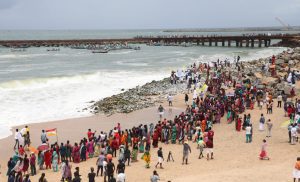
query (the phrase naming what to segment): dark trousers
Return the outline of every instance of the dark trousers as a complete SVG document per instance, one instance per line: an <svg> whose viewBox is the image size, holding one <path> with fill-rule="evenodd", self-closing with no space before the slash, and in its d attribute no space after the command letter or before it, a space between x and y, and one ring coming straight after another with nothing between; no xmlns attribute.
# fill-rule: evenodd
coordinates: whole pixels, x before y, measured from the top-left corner
<svg viewBox="0 0 300 182"><path fill-rule="evenodd" d="M19 150L19 140L17 139L15 139L15 143L14 148L15 150L17 145Z"/></svg>
<svg viewBox="0 0 300 182"><path fill-rule="evenodd" d="M113 174L115 173L111 172L113 173L108 173L107 177L108 175L108 182L113 178Z"/></svg>
<svg viewBox="0 0 300 182"><path fill-rule="evenodd" d="M32 176L36 175L36 166L34 165L30 165L31 170L31 174Z"/></svg>
<svg viewBox="0 0 300 182"><path fill-rule="evenodd" d="M278 101L278 103L277 107L280 107L281 109L281 105L282 101Z"/></svg>
<svg viewBox="0 0 300 182"><path fill-rule="evenodd" d="M103 173L103 166L98 166L97 169L97 176L99 175L99 171L101 168L101 174L100 174L102 177Z"/></svg>
<svg viewBox="0 0 300 182"><path fill-rule="evenodd" d="M125 157L125 162L124 163L128 162L128 167L130 162L130 157Z"/></svg>

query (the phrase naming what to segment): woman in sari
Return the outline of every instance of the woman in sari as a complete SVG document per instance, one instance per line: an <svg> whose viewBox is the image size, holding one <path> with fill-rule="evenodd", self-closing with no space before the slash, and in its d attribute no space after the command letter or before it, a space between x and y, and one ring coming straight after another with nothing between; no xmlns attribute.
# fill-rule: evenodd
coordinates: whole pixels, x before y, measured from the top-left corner
<svg viewBox="0 0 300 182"><path fill-rule="evenodd" d="M201 124L201 128L202 132L205 132L206 128L206 120L204 120L206 119L202 120Z"/></svg>
<svg viewBox="0 0 300 182"><path fill-rule="evenodd" d="M56 151L53 151L52 158L52 163L53 171L56 172L58 171L58 156Z"/></svg>
<svg viewBox="0 0 300 182"><path fill-rule="evenodd" d="M131 130L129 130L129 132L127 134L127 145L130 146L131 146L132 142L132 136L131 138L132 134L131 136Z"/></svg>
<svg viewBox="0 0 300 182"><path fill-rule="evenodd" d="M152 137L153 141L152 145L153 145L154 148L157 148L158 146L158 140L159 136L158 138L158 133L157 129L155 129Z"/></svg>
<svg viewBox="0 0 300 182"><path fill-rule="evenodd" d="M41 151L39 151L38 156L38 161L39 169L42 170L43 170L44 158L44 153Z"/></svg>
<svg viewBox="0 0 300 182"><path fill-rule="evenodd" d="M99 141L97 142L96 143L94 147L94 156L92 157L98 157L100 154L100 145Z"/></svg>
<svg viewBox="0 0 300 182"><path fill-rule="evenodd" d="M139 153L144 153L145 141L145 137L143 137L141 141L139 143Z"/></svg>
<svg viewBox="0 0 300 182"><path fill-rule="evenodd" d="M75 143L75 144L72 151L73 161L75 163L79 163L80 161L80 149L77 143Z"/></svg>
<svg viewBox="0 0 300 182"><path fill-rule="evenodd" d="M89 158L93 158L94 156L94 143L92 139L89 143L88 141L87 148L88 152L88 156Z"/></svg>
<svg viewBox="0 0 300 182"><path fill-rule="evenodd" d="M171 142L172 144L176 144L177 134L177 129L175 125L173 125L172 130L172 134L171 138L172 136Z"/></svg>
<svg viewBox="0 0 300 182"><path fill-rule="evenodd" d="M227 120L228 124L230 124L232 119L232 113L230 109L229 109L227 113Z"/></svg>
<svg viewBox="0 0 300 182"><path fill-rule="evenodd" d="M145 152L141 158L141 159L145 161L146 163L145 167L148 168L150 168L151 155L150 155L149 151L145 151Z"/></svg>
<svg viewBox="0 0 300 182"><path fill-rule="evenodd" d="M48 151L45 151L44 156L44 158L46 169L49 169L47 168L51 169L51 164L52 154L50 150L46 150Z"/></svg>
<svg viewBox="0 0 300 182"><path fill-rule="evenodd" d="M137 144L135 144L133 145L132 156L132 162L136 162L137 160L138 152L138 148Z"/></svg>

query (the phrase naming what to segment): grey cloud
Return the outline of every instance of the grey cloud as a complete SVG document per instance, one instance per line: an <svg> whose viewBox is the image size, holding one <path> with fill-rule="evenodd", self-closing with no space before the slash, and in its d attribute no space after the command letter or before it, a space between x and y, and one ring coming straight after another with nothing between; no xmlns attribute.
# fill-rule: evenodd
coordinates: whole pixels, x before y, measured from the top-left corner
<svg viewBox="0 0 300 182"><path fill-rule="evenodd" d="M10 9L11 8L18 3L18 0L0 0L0 10L6 9Z"/></svg>

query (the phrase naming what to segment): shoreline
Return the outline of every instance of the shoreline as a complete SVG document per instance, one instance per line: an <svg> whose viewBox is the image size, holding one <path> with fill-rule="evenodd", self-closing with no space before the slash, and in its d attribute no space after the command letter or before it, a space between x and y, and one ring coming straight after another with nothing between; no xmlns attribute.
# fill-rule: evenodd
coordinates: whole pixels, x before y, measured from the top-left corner
<svg viewBox="0 0 300 182"><path fill-rule="evenodd" d="M76 118L77 119L71 118L66 120L62 120L38 123L28 124L30 130L32 141L32 145L36 146L40 143L39 138L42 129L47 129L58 128L59 142L65 142L72 137L72 141L78 141L84 134L85 136L88 128L96 129L98 134L101 130L108 131L120 121L122 128L128 128L134 125L157 122L159 119L157 112L157 108L154 106L137 110L126 114L116 113L108 117L106 115L100 114L88 117ZM8 158L13 152L12 142L14 142L13 134L4 139L0 139L0 145L9 147L1 147L0 152L1 157L0 162L2 168L1 170L2 174L2 178L6 168L5 164ZM243 66L244 66L242 78L254 79L259 77L257 69L258 70L262 69L260 67L268 58L256 60L247 62L243 62ZM172 119L181 112L185 110L184 96L177 93L174 98L172 112L166 112L166 119ZM275 93L275 90L283 87L288 89L292 87L286 84L279 84L277 79L261 79L261 82L266 81L266 84L260 84L271 90ZM288 64L292 54L286 54L282 53L276 56L278 61L278 72L284 71L285 69L282 65ZM216 125L216 131L224 134L223 128L226 131L231 131L230 136L226 136L225 139L230 139L237 134L230 129L226 123L224 118L222 118L222 125ZM231 151L225 147L230 144L216 143L220 148L216 150L221 153L220 149L224 150L226 154ZM254 122L257 122L259 116L257 112L266 112L257 110L247 111L253 114ZM299 66L298 55L300 59L300 48L298 48L297 60L290 64ZM277 140L282 142L278 144L280 146L286 143L284 141L281 134L277 136ZM283 115L283 111L278 109L278 117L275 113L271 118L282 117ZM278 133L282 134L287 133L277 126L281 123L276 123ZM166 100L161 97L164 108L169 108L167 105ZM51 173L51 171L47 171L47 175L60 175L60 173ZM234 70L231 75L237 79L239 77ZM50 138L50 142L55 142L56 138ZM25 125L20 125L12 128L12 132L16 128ZM242 137L236 141L240 142L245 139ZM138 163L133 165L143 165L143 161ZM169 146L169 147L176 149L177 145ZM299 86L298 84L296 93L299 93ZM223 141L224 139L217 137L217 140ZM290 162L291 159L287 159L284 163ZM218 164L222 164L220 161L216 160ZM230 159L225 156L225 161ZM89 165L94 160L95 159L89 161ZM279 164L278 158L275 162ZM80 167L84 165L81 162ZM259 144L258 140L255 144ZM286 147L285 149L280 149L287 151ZM87 171L89 169L83 168ZM284 78L284 75L280 76ZM161 173L167 173L166 171ZM261 138L262 134L259 135Z"/></svg>
<svg viewBox="0 0 300 182"><path fill-rule="evenodd" d="M31 122L10 127L11 134L3 138L0 138L0 141L12 136L14 132L15 128L22 126L29 125L36 125L44 123L51 123L67 121L72 120L80 120L85 118L88 119L94 117L99 117L96 115L102 115L106 117L109 117L115 114L119 114L121 113L126 114L147 108L151 108L155 106L159 103L163 103L166 99L167 94L171 92L171 94L175 96L182 93L186 91L186 83L181 84L173 85L173 88L166 90L162 90L166 87L171 86L170 82L168 77L160 80L155 80L148 82L141 86L137 85L136 87L130 88L121 93L106 97L96 101L87 101L87 103L91 103L91 105L78 111L84 111L89 110L92 115L89 116L75 117L63 119L44 121L35 122ZM129 108L130 110L122 110L126 112L124 112L119 108L124 104L116 104L114 109L119 109L119 111L110 112L106 113L107 112L100 112L102 111L94 108L99 107L98 103L104 102L109 102L112 100L127 97L133 93L140 95L140 89L144 90L142 93L140 98L145 99L146 101L144 106L140 107L132 106L136 109L131 110L131 106ZM241 61L245 66L249 66L255 64L260 64L261 66L262 61L268 60L266 58L262 58L253 60L245 61ZM277 58L282 58L284 51L274 56ZM293 50L297 49L300 50L300 46L295 48L287 48ZM300 53L297 60L300 62ZM154 88L154 86L161 87L158 89ZM284 62L288 58L283 58ZM150 88L151 92L146 90ZM247 73L253 73L251 71ZM294 63L297 64L298 62ZM246 71L248 70L243 70ZM127 104L129 103L124 103Z"/></svg>

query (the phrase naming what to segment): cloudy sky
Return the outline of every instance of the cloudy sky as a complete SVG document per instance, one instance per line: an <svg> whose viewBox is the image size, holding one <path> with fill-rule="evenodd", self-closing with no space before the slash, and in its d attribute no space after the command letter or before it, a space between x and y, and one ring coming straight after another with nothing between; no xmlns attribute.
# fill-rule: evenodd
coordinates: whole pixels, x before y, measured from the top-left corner
<svg viewBox="0 0 300 182"><path fill-rule="evenodd" d="M0 29L137 29L160 28L207 28L230 27L246 27L269 26L277 26L281 25L274 19L279 16L282 20L291 25L300 25L300 0L0 0Z"/></svg>

